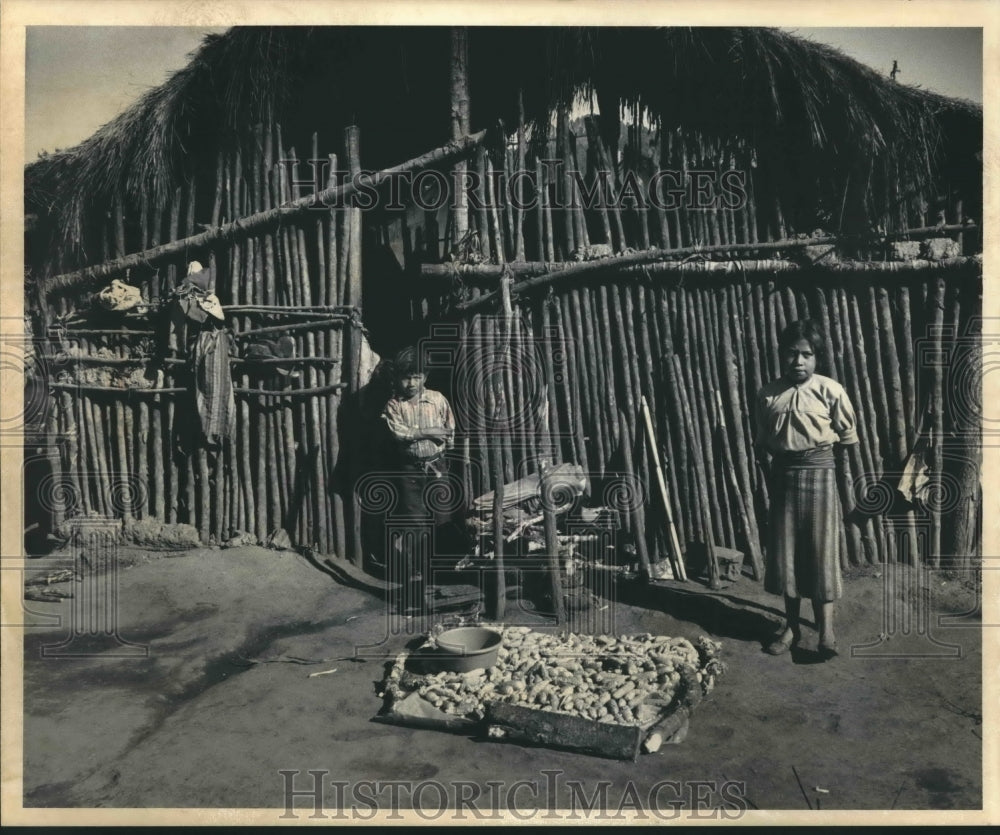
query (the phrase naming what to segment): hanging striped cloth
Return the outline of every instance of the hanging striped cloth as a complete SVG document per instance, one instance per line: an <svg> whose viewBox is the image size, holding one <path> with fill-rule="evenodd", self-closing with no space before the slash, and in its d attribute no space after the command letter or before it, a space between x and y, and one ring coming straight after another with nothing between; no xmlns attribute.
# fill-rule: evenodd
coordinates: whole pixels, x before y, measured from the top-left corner
<svg viewBox="0 0 1000 835"><path fill-rule="evenodd" d="M230 332L223 328L206 328L199 333L194 350L196 404L204 440L209 446L221 445L223 439L231 437L235 434L236 411L233 386L230 368L230 358L234 350L234 342Z"/></svg>

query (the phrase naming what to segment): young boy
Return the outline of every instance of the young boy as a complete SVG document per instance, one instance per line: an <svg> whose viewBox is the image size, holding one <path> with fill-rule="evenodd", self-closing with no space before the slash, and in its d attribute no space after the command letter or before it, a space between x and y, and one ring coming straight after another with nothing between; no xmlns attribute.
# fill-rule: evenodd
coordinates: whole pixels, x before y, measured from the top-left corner
<svg viewBox="0 0 1000 835"><path fill-rule="evenodd" d="M397 503L394 516L414 519L414 536L405 538L407 543L402 547L403 569L408 575L409 592L416 601L422 600L429 568L429 548L416 546L417 541L423 539L436 524L442 521L427 505L426 491L429 484L446 473L445 453L454 443L455 423L448 400L440 392L425 388L426 378L415 350L408 347L397 356L394 363L395 395L387 402L382 416L395 442L397 457Z"/></svg>

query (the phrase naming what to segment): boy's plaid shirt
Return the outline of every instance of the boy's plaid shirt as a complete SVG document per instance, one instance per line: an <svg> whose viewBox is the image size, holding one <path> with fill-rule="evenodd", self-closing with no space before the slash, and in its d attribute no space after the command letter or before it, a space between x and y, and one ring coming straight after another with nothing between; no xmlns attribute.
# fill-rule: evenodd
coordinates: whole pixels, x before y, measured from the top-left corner
<svg viewBox="0 0 1000 835"><path fill-rule="evenodd" d="M425 389L419 396L410 401L402 400L396 395L388 401L382 416L394 436L400 444L405 457L415 460L426 460L438 456L454 443L455 424L453 415L447 399L437 391ZM437 441L430 439L415 440L414 436L421 430L435 427L442 427L450 431L446 441Z"/></svg>

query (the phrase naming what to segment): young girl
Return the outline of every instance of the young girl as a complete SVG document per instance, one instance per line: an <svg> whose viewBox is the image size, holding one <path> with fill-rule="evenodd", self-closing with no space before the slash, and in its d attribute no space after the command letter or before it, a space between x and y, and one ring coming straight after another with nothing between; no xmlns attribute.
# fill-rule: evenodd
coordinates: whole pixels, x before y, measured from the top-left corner
<svg viewBox="0 0 1000 835"><path fill-rule="evenodd" d="M825 658L835 657L834 602L842 596L839 544L842 516L837 488L836 467L842 446L857 443L855 412L841 384L815 372L825 341L820 329L811 319L791 323L780 335L779 346L783 376L764 386L757 395L757 447L759 454L768 453L772 456L770 487L771 502L765 590L785 596L787 626L765 650L774 656L786 652L800 640L800 602L803 597L811 599L819 638L819 654Z"/></svg>

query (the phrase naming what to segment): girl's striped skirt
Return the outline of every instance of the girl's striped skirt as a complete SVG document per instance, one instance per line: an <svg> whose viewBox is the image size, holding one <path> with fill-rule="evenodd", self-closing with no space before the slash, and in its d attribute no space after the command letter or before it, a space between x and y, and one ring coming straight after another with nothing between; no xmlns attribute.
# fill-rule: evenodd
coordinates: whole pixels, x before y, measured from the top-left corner
<svg viewBox="0 0 1000 835"><path fill-rule="evenodd" d="M771 593L821 602L834 601L842 596L840 557L842 518L840 499L837 490L835 469L782 467L778 465L772 484L765 589Z"/></svg>

